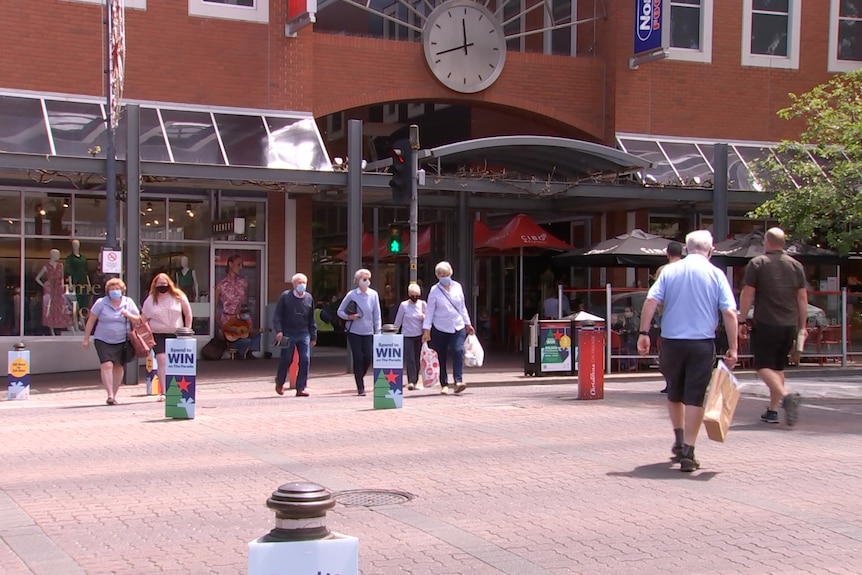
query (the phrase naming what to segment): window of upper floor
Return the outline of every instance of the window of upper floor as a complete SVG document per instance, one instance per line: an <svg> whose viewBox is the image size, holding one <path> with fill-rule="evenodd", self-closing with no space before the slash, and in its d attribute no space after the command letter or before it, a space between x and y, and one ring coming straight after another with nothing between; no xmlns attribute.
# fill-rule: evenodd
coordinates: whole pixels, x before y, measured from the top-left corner
<svg viewBox="0 0 862 575"><path fill-rule="evenodd" d="M136 9L146 10L147 6L147 0L125 0L124 3L125 8L129 8ZM74 2L96 4L105 5L105 0L67 0L65 1Z"/></svg>
<svg viewBox="0 0 862 575"><path fill-rule="evenodd" d="M668 59L707 63L711 63L712 50L713 6L714 0L669 0L669 19L670 25L663 27L664 45L668 47Z"/></svg>
<svg viewBox="0 0 862 575"><path fill-rule="evenodd" d="M742 66L794 69L799 69L801 10L802 0L743 0L742 53Z"/></svg>
<svg viewBox="0 0 862 575"><path fill-rule="evenodd" d="M195 16L265 23L269 22L269 0L188 0L189 14Z"/></svg>
<svg viewBox="0 0 862 575"><path fill-rule="evenodd" d="M862 66L862 0L830 0L829 41L828 72L846 72L854 70Z"/></svg>
<svg viewBox="0 0 862 575"><path fill-rule="evenodd" d="M526 19L525 14L526 4L526 0L508 0L510 1L499 0L503 2L502 9L502 18L504 33L507 36L522 33L526 31ZM525 36L521 36L516 38L507 39L507 49L510 51L524 51L525 47Z"/></svg>
<svg viewBox="0 0 862 575"><path fill-rule="evenodd" d="M555 29L544 31L542 35L543 39L543 53L548 54L574 56L577 52L577 27L572 25ZM550 10L544 10L544 27L549 28L577 22L577 10L578 4L577 0L550 0Z"/></svg>

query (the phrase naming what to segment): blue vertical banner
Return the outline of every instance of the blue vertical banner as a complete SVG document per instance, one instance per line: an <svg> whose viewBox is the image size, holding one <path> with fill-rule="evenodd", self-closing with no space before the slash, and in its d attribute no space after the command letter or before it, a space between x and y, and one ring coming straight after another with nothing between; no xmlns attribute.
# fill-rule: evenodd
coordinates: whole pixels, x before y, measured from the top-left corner
<svg viewBox="0 0 862 575"><path fill-rule="evenodd" d="M634 54L636 55L663 48L662 33L664 4L663 0L636 0L634 47Z"/></svg>
<svg viewBox="0 0 862 575"><path fill-rule="evenodd" d="M22 350L20 351L8 351L8 358L7 368L8 377L7 400L24 400L29 399L30 385L30 350Z"/></svg>
<svg viewBox="0 0 862 575"><path fill-rule="evenodd" d="M177 419L195 419L196 365L197 341L193 338L166 339L166 388L165 417Z"/></svg>
<svg viewBox="0 0 862 575"><path fill-rule="evenodd" d="M373 393L374 399L373 403L374 409L384 409L403 408L403 357L404 351L403 336L399 334L384 333L373 336L373 375L374 389Z"/></svg>

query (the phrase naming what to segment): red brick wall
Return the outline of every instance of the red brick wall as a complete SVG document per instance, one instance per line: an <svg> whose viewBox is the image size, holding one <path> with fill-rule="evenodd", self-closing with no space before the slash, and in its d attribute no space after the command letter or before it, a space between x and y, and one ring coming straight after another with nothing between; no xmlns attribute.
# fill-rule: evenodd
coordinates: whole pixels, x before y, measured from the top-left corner
<svg viewBox="0 0 862 575"><path fill-rule="evenodd" d="M286 272L291 275L297 272L305 273L311 282L312 252L311 222L313 217L312 208L312 199L310 195L297 196L295 218L297 230L295 243L286 243L285 224L285 215L286 194L279 192L269 192L268 197L268 205L267 224L268 228L267 251L267 268L268 272L267 287L269 301L275 301L284 290L291 287L290 282L284 280ZM296 252L296 270L285 270L285 254L289 249ZM314 288L309 285L309 292Z"/></svg>

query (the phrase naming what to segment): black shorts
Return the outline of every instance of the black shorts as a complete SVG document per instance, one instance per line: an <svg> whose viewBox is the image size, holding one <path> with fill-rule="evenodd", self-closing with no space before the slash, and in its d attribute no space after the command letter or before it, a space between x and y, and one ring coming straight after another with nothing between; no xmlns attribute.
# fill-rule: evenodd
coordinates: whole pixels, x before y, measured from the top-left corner
<svg viewBox="0 0 862 575"><path fill-rule="evenodd" d="M750 342L751 349L754 357L753 364L754 369L767 369L782 371L786 367L788 355L791 351L797 334L796 326L778 326L757 322L751 331Z"/></svg>
<svg viewBox="0 0 862 575"><path fill-rule="evenodd" d="M155 345L153 349L155 354L161 354L165 353L166 349L166 339L177 336L172 334L154 333Z"/></svg>
<svg viewBox="0 0 862 575"><path fill-rule="evenodd" d="M668 390L668 401L699 407L703 406L705 394L710 380L715 361L715 339L697 340L682 340L661 338L660 370L666 379Z"/></svg>

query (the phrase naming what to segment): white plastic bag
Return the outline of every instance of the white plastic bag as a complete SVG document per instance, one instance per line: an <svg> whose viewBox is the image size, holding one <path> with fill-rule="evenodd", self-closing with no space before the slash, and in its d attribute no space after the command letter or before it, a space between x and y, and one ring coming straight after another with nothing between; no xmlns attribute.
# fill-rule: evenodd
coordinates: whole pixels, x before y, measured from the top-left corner
<svg viewBox="0 0 862 575"><path fill-rule="evenodd" d="M464 347L464 361L466 366L471 367L482 367L484 360L484 351L476 335L474 333L466 336Z"/></svg>
<svg viewBox="0 0 862 575"><path fill-rule="evenodd" d="M439 383L440 369L439 361L437 352L431 348L426 341L422 346L420 353L420 365L424 387L431 387Z"/></svg>

